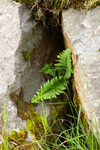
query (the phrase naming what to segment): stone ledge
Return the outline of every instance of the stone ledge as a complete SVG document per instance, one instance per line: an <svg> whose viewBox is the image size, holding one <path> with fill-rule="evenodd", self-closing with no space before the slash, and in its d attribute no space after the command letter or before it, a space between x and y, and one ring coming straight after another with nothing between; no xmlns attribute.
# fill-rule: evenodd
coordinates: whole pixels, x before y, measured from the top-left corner
<svg viewBox="0 0 100 150"><path fill-rule="evenodd" d="M100 7L96 7L96 8L90 11L79 12L78 10L70 9L62 12L62 24L63 32L65 43L65 47L67 48L71 48L72 52L73 68L73 72L76 89L83 108L85 114L90 125L94 125L94 132L96 136L97 134L97 124L100 131L100 83L99 85L100 79L100 51L99 53L100 45ZM90 123L92 122L93 124Z"/></svg>

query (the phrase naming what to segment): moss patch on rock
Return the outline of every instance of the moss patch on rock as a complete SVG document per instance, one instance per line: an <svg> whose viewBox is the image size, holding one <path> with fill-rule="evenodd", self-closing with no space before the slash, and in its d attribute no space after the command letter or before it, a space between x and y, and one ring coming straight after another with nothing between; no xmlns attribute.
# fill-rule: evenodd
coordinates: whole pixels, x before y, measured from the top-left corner
<svg viewBox="0 0 100 150"><path fill-rule="evenodd" d="M11 100L16 104L17 108L17 113L19 117L23 120L26 120L27 121L26 126L26 131L24 130L20 130L19 128L19 132L18 132L14 130L12 131L10 137L9 135L8 139L11 143L13 141L18 145L16 146L25 145L31 145L25 140L28 138L27 135L28 131L31 135L34 135L34 139L32 139L32 140L36 139L34 140L40 140L41 138L45 133L46 128L48 127L48 123L47 123L46 119L37 112L35 112L34 105L30 103L24 101L24 92L22 86L21 89L19 93L19 95L18 95L15 93L11 93L10 96ZM31 146L37 146L33 144L32 144Z"/></svg>

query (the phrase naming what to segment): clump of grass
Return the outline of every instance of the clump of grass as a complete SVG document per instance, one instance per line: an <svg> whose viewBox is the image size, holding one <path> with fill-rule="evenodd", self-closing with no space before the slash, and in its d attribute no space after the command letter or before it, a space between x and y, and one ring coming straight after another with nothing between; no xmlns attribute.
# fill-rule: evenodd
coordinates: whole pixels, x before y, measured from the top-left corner
<svg viewBox="0 0 100 150"><path fill-rule="evenodd" d="M61 16L62 9L69 9L67 8L72 7L78 9L90 8L92 6L90 6L90 1L93 1L91 0L15 0L15 1L23 4L27 6L27 7L30 11L32 15L33 18L37 21L42 21L44 25L45 26L51 28L57 27L57 26L61 25L61 20L60 16ZM93 2L91 2L91 3L95 3ZM98 0L94 0L96 1ZM95 4L91 4L93 5ZM88 4L89 3L89 6ZM85 4L87 5L84 5Z"/></svg>
<svg viewBox="0 0 100 150"><path fill-rule="evenodd" d="M68 129L64 129L59 135L56 135L57 139L56 139L55 143L52 143L54 149L58 150L62 150L66 149L67 150L71 149L74 150L74 149L76 150L80 149L78 150L99 150L100 148L100 146L95 137L93 133L93 131L86 130L84 127L84 125L81 120L80 115L81 117L81 110L80 108L78 115L78 117L77 118L73 116L69 115L72 118L74 118L74 123L72 122L69 123L69 126L66 125ZM66 124L68 124L67 122Z"/></svg>
<svg viewBox="0 0 100 150"><path fill-rule="evenodd" d="M100 5L100 1L98 0L15 0L15 1L20 3L26 5L27 7L30 11L32 15L33 19L35 19L37 21L42 21L43 25L52 30L53 28L54 30L56 26L57 27L61 26L61 15L62 9L69 9L67 8L73 7L73 8L81 10L82 9L90 9L96 7L98 5Z"/></svg>
<svg viewBox="0 0 100 150"><path fill-rule="evenodd" d="M36 21L42 21L44 25L45 26L50 27L52 28L57 26L60 25L60 21L59 17L62 9L68 7L68 6L70 2L70 0L16 0L14 1L19 2L25 5L29 8L31 13L33 17Z"/></svg>
<svg viewBox="0 0 100 150"><path fill-rule="evenodd" d="M0 136L0 141L3 143L1 144L0 145L0 150L9 150L10 147L8 141L8 134L5 133L5 131L7 120L7 112L6 111L7 101L9 94L11 86L11 84L8 89L8 90L6 98L4 105L4 112L1 114L0 115L1 117L2 115L3 127L1 134L2 133Z"/></svg>
<svg viewBox="0 0 100 150"><path fill-rule="evenodd" d="M85 1L84 5L86 9L91 9L96 7L96 6L100 5L100 0L87 0L89 1Z"/></svg>

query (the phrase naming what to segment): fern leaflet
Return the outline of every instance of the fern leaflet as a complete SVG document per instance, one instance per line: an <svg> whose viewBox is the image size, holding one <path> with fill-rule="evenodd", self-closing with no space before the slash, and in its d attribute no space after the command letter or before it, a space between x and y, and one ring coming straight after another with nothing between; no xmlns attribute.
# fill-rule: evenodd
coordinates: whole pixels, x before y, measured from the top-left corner
<svg viewBox="0 0 100 150"><path fill-rule="evenodd" d="M62 93L64 93L62 92L66 89L68 82L68 80L64 79L65 78L61 76L57 78L57 77L54 78L49 81L49 79L44 85L44 87L41 86L36 93L37 95L34 96L31 101L33 103L37 103L41 100L47 99L56 98L56 95L60 95Z"/></svg>
<svg viewBox="0 0 100 150"><path fill-rule="evenodd" d="M52 65L52 62L51 64L47 64L42 68L40 72L45 73L43 74L48 74L54 77L55 77L55 73L56 73L55 69Z"/></svg>
<svg viewBox="0 0 100 150"><path fill-rule="evenodd" d="M65 50L57 56L58 60L56 60L57 62L55 65L56 68L54 69L58 72L59 76L64 75L64 77L68 79L69 78L70 78L72 71L72 67L70 55L71 54L71 50L70 49L66 49L68 50Z"/></svg>

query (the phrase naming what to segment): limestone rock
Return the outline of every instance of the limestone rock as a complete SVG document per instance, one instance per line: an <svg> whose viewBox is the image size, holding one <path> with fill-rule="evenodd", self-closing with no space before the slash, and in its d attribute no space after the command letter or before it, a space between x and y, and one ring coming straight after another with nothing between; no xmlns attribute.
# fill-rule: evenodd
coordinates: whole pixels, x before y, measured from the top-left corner
<svg viewBox="0 0 100 150"><path fill-rule="evenodd" d="M59 34L59 33L53 35L53 34L43 27L43 25L37 23L31 19L29 11L26 7L11 0L1 0L0 3L0 114L4 112L4 103L6 99L8 89L11 84L11 86L10 91L9 91L7 99L7 109L6 107L7 115L7 124L6 128L10 131L17 128L24 129L25 127L26 122L21 120L22 119L17 116L17 111L16 107L11 101L9 97L10 93L14 92L19 95L20 88L23 87L24 91L24 100L28 101L29 102L35 93L36 91L45 81L44 75L39 72L42 67L47 63L54 62L55 59L57 54L63 49L62 38ZM34 51L34 56L31 61L31 64L30 62L25 60L22 54L23 51L27 51L30 52ZM47 103L46 101L44 104L46 116L50 122L51 119L50 112L50 107ZM40 102L39 104L36 108L36 112L37 110L40 114L44 113L42 111L42 105ZM2 130L2 120L0 120L0 130Z"/></svg>
<svg viewBox="0 0 100 150"><path fill-rule="evenodd" d="M90 125L94 125L94 132L96 136L97 128L98 126L100 131L100 7L96 7L95 9L91 10L86 10L82 12L77 10L71 9L62 12L62 21L63 33L65 42L65 46L71 48L72 52L73 65L75 86L85 114ZM93 124L90 123L92 122Z"/></svg>
<svg viewBox="0 0 100 150"><path fill-rule="evenodd" d="M38 65L35 65L34 68L33 68L27 64L29 63L25 61L23 55L22 56L22 51L28 51L26 50L32 51L34 48L34 44L35 42L36 47L41 38L42 32L42 27L37 29L39 30L37 31L36 23L31 20L28 19L30 19L29 15L29 11L25 7L10 0L6 0L4 1L0 1L0 73L0 113L3 112L3 108L4 102L6 98L7 92L9 85L12 85L10 90L9 93L12 92L19 92L21 85L26 90L28 94L27 93L26 99L29 99L34 94L36 89L40 86L41 80L41 76L38 72ZM16 108L12 102L10 100L8 95L7 100L7 128L11 130L18 128L24 129L25 125L25 121L23 121L18 117L17 116L17 112ZM33 77L34 81L34 82L30 81ZM2 128L2 124L0 122L0 128ZM28 96L30 95L29 91L31 91L31 96ZM33 86L35 87L33 90ZM38 33L37 35L36 30ZM27 85L26 83L27 80Z"/></svg>

